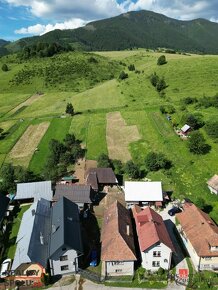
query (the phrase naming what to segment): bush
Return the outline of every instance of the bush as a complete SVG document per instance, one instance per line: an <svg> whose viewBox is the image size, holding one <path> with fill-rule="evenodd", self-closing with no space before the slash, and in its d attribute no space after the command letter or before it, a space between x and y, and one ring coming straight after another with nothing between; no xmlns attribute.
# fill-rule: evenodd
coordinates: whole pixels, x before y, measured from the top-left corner
<svg viewBox="0 0 218 290"><path fill-rule="evenodd" d="M128 67L129 71L135 71L135 67L134 64L130 64Z"/></svg>
<svg viewBox="0 0 218 290"><path fill-rule="evenodd" d="M161 55L158 59L157 61L157 65L163 65L167 63L165 55Z"/></svg>
<svg viewBox="0 0 218 290"><path fill-rule="evenodd" d="M3 64L2 67L2 71L7 72L9 70L7 64Z"/></svg>
<svg viewBox="0 0 218 290"><path fill-rule="evenodd" d="M166 158L164 154L160 153L151 152L149 153L148 153L145 159L145 164L148 169L148 170L153 171L158 171L160 169L168 169L172 166L172 162Z"/></svg>
<svg viewBox="0 0 218 290"><path fill-rule="evenodd" d="M167 88L166 82L165 81L163 77L160 79L159 79L156 85L156 88L158 92L160 92L164 90L166 88Z"/></svg>
<svg viewBox="0 0 218 290"><path fill-rule="evenodd" d="M156 73L155 71L150 77L150 81L153 86L156 87L158 82L159 82L159 78L157 74Z"/></svg>
<svg viewBox="0 0 218 290"><path fill-rule="evenodd" d="M182 102L183 103L186 105L188 105L198 102L198 100L196 98L192 97L187 97L183 99Z"/></svg>
<svg viewBox="0 0 218 290"><path fill-rule="evenodd" d="M205 129L207 133L210 137L216 141L218 141L218 121L210 121L212 122L208 122L205 126Z"/></svg>
<svg viewBox="0 0 218 290"><path fill-rule="evenodd" d="M123 71L122 71L119 76L120 81L121 80L125 80L124 79L128 78L128 74Z"/></svg>
<svg viewBox="0 0 218 290"><path fill-rule="evenodd" d="M100 167L105 168L112 167L111 161L108 156L109 155L107 155L103 153L100 155L99 156L97 160L97 166Z"/></svg>
<svg viewBox="0 0 218 290"><path fill-rule="evenodd" d="M139 167L131 160L129 162L128 160L126 164L125 165L124 170L127 175L131 178L136 179L140 178L141 174Z"/></svg>
<svg viewBox="0 0 218 290"><path fill-rule="evenodd" d="M184 119L184 123L187 123L193 130L197 130L205 125L205 122L204 122L201 114L189 114L187 115L186 115Z"/></svg>
<svg viewBox="0 0 218 290"><path fill-rule="evenodd" d="M204 136L200 133L200 132L196 131L191 134L191 137L188 142L188 147L190 151L191 152L195 154L205 154L209 152L211 148L211 146L207 144L206 144Z"/></svg>
<svg viewBox="0 0 218 290"><path fill-rule="evenodd" d="M66 110L65 111L66 113L71 115L72 117L74 114L74 108L72 104L71 103L67 103Z"/></svg>

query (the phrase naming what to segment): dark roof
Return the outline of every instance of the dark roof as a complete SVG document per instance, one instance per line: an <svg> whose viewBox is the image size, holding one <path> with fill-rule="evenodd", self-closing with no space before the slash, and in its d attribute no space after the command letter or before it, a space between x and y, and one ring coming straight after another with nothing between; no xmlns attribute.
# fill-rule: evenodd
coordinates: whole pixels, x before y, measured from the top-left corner
<svg viewBox="0 0 218 290"><path fill-rule="evenodd" d="M36 210L33 228L31 237L28 251L28 255L32 262L36 263L40 263L43 267L46 267L48 258L49 258L49 244L50 240L51 222L51 211L50 202L44 199L42 199L38 201L38 202Z"/></svg>
<svg viewBox="0 0 218 290"><path fill-rule="evenodd" d="M4 218L5 214L7 210L10 199L4 195L0 193L0 226Z"/></svg>
<svg viewBox="0 0 218 290"><path fill-rule="evenodd" d="M118 182L112 168L90 168L86 173L86 180L87 184L92 185L90 186L94 189L98 189L98 184L105 185L110 185L117 184Z"/></svg>
<svg viewBox="0 0 218 290"><path fill-rule="evenodd" d="M46 267L49 254L49 247L51 228L51 208L50 201L43 199L41 199L36 202L31 205L31 206L23 215L18 234L16 240L16 250L12 266L12 270L16 270L21 264L26 263L38 263L42 265L40 266Z"/></svg>
<svg viewBox="0 0 218 290"><path fill-rule="evenodd" d="M82 253L83 251L81 235L80 221L79 216L79 210L77 205L68 199L62 196L52 209L52 229L50 245L50 257L58 250L62 247L70 248Z"/></svg>
<svg viewBox="0 0 218 290"><path fill-rule="evenodd" d="M76 203L78 202L85 203L92 203L91 196L91 189L90 185L82 185L62 184L58 184L56 185L55 194L53 198L54 200L58 200L63 196Z"/></svg>
<svg viewBox="0 0 218 290"><path fill-rule="evenodd" d="M128 261L126 260L132 261L136 260L134 241L132 225L130 214L128 210L120 203L116 201L104 212L104 219L101 238L102 243L101 254L101 259L104 261Z"/></svg>

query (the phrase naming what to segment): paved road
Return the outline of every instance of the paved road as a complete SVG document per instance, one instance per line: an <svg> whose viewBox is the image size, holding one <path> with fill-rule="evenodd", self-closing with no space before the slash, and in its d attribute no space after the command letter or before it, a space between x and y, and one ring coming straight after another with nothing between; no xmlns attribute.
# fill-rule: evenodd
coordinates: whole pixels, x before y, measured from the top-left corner
<svg viewBox="0 0 218 290"><path fill-rule="evenodd" d="M78 283L78 281L76 281L69 285L65 286L60 286L49 288L47 289L50 290L129 290L134 288L117 287L113 287L105 286L101 284L96 284L92 282L87 280L82 284ZM165 288L163 289L170 290L185 290L186 287L177 285L174 283L172 283ZM144 288L136 288L134 289L141 290L156 290L158 289Z"/></svg>

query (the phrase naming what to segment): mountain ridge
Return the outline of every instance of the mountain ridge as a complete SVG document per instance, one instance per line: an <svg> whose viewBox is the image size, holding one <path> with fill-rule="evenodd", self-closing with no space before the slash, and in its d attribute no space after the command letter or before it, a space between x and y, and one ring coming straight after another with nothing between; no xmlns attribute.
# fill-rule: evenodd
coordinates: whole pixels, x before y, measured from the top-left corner
<svg viewBox="0 0 218 290"><path fill-rule="evenodd" d="M55 30L47 33L41 36L23 38L6 46L8 50L14 52L18 51L27 45L31 45L40 42L57 42L61 44L71 44L75 49L94 50L120 50L136 48L143 48L156 49L159 47L163 47L188 52L214 54L218 54L218 23L212 22L208 20L200 18L192 20L177 20L155 12L145 10L129 12L113 17L88 23L86 26L75 29L67 30Z"/></svg>

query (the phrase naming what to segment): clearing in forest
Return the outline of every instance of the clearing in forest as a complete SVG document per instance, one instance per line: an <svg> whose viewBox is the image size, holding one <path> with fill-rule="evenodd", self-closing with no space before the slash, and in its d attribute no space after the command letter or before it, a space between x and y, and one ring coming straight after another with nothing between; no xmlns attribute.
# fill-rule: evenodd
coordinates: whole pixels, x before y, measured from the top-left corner
<svg viewBox="0 0 218 290"><path fill-rule="evenodd" d="M12 149L10 153L9 154L8 158L13 161L14 164L18 164L27 167L36 149L42 138L46 132L50 124L49 122L45 122L38 124L34 125L30 125Z"/></svg>
<svg viewBox="0 0 218 290"><path fill-rule="evenodd" d="M131 126L127 126L126 122L125 121L122 117L120 113L121 112L113 112L107 114L107 123L106 134L107 144L109 156L112 159L117 159L122 161L123 162L127 162L125 161L131 160L131 157L128 147L131 142L137 141L141 138L138 129L136 125Z"/></svg>

